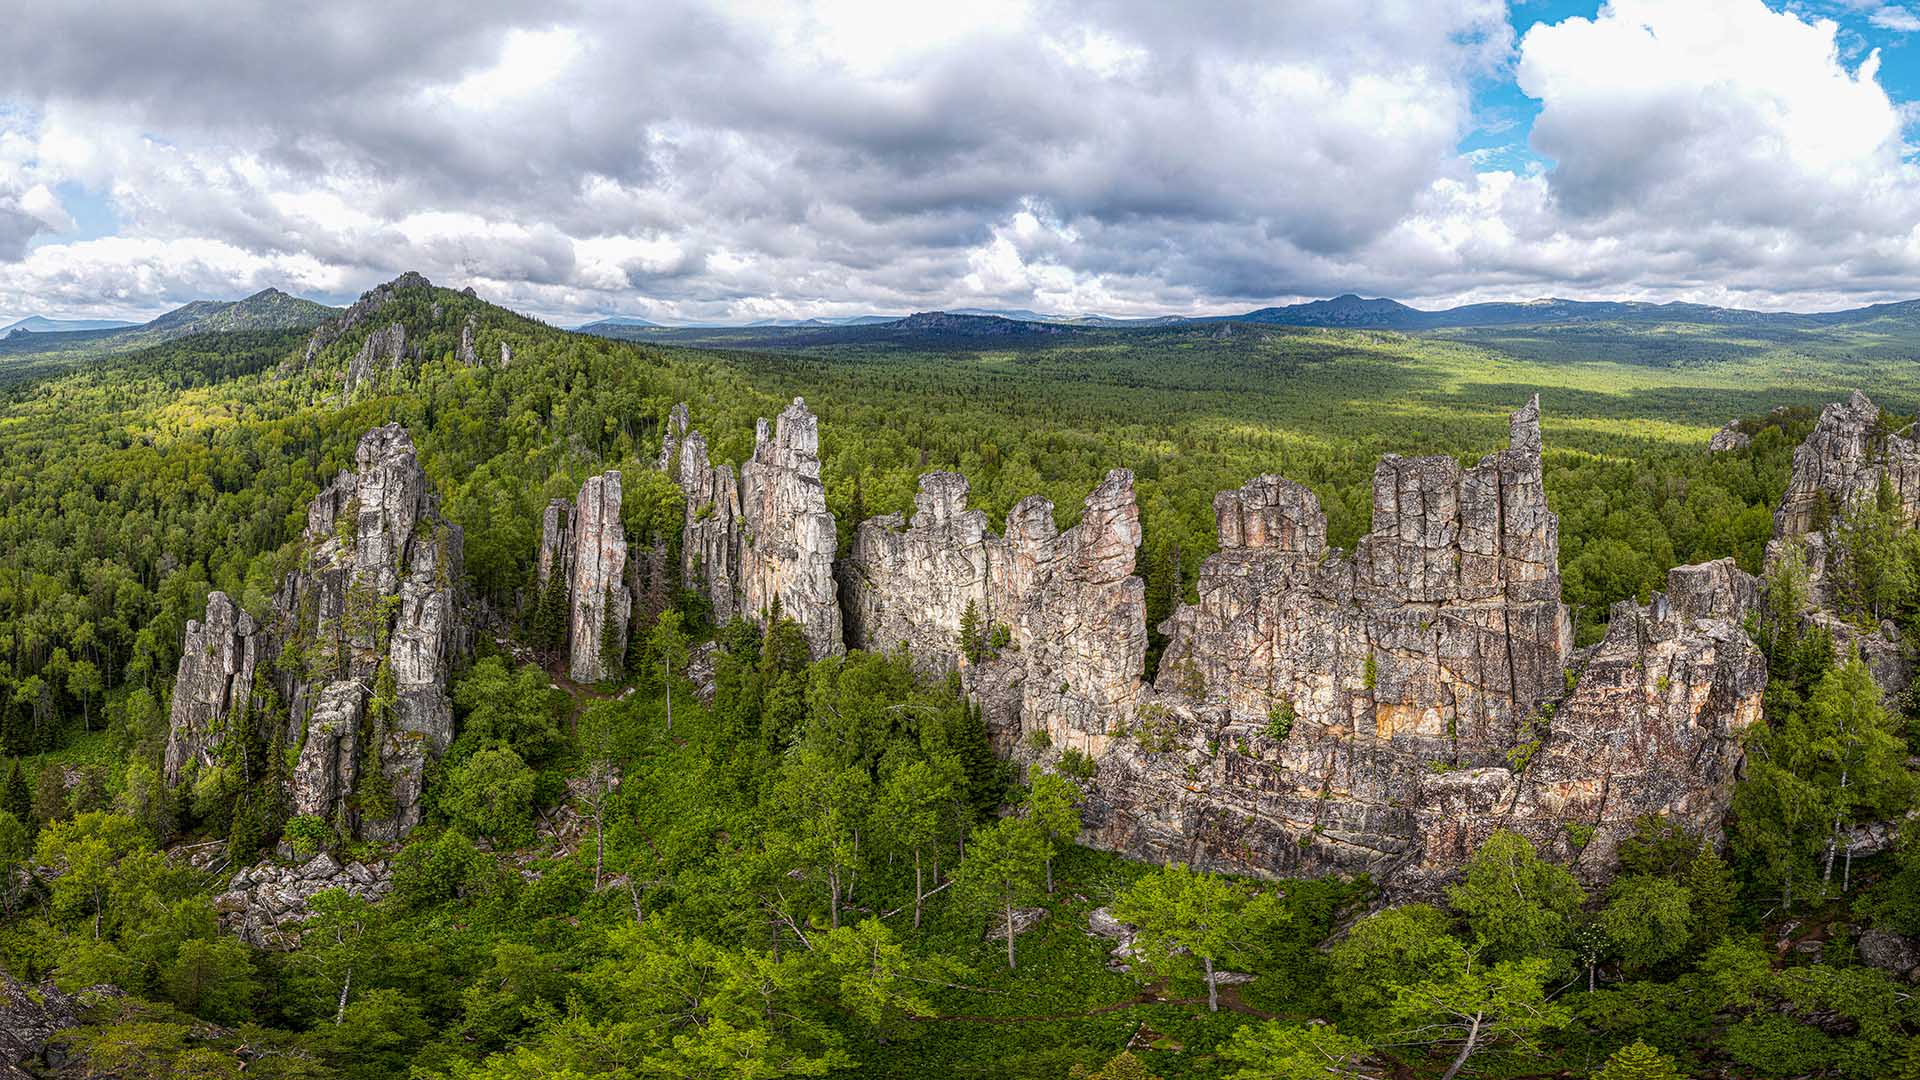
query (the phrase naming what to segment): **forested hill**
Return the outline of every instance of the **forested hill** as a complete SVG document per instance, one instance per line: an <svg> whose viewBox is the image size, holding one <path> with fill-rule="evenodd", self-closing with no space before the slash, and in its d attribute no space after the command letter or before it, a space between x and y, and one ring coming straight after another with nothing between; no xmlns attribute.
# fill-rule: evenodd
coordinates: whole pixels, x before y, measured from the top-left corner
<svg viewBox="0 0 1920 1080"><path fill-rule="evenodd" d="M678 567L689 504L657 465L673 407L684 401L713 464L748 462L756 425L802 395L818 418L820 482L845 555L861 520L914 510L923 472L959 471L996 533L1027 496L1050 499L1065 530L1111 469L1133 473L1151 679L1168 644L1158 633L1218 545L1215 495L1279 473L1318 497L1331 546L1350 550L1368 530L1381 455L1524 456L1558 521L1560 587L1581 646L1599 642L1617 601L1647 602L1673 566L1726 558L1759 573L1793 464L1821 406L1872 386L1871 445L1884 449L1920 399L1912 364L1836 329L1810 350L1714 331L1704 352L1655 363L1377 330L1223 324L1123 331L938 320L805 349L705 349L571 333L407 274L342 311L273 328L189 333L130 351L94 350L70 370L16 370L0 401L0 1019L65 1012L54 1053L34 1063L60 1076L779 1077L1216 1077L1438 1075L1592 1075L1609 1057L1704 1075L1888 1077L1916 1058L1920 1019L1899 983L1859 961L1920 931L1920 846L1891 839L1912 798L1905 699L1884 707L1860 665L1836 663L1832 636L1920 624L1920 547L1888 518L1819 516L1850 554L1833 572L1845 618L1812 632L1777 617L1753 648L1772 680L1723 857L1708 836L1651 820L1622 846L1619 884L1582 883L1515 833L1497 832L1430 901L1363 917L1379 894L1367 878L1255 883L1145 865L1075 847L1090 785L1112 781L1062 746L1018 747L1051 767L1021 774L993 758L979 708L896 652L811 657L791 621L716 623L700 589L675 590L596 683L574 682L557 650L567 598L537 584L544 515L614 468L631 556ZM295 809L281 798L311 730L270 687L339 665L297 637L253 658L256 691L175 787L162 782L183 644L219 589L251 625L303 607L289 579L318 580L388 508L315 498L393 462L355 460L364 436L393 423L379 443L425 470L419 503L461 530L462 580L432 583L471 602L473 650L446 682L453 739L417 779L422 824L400 843L355 828L397 795L336 765L335 815ZM403 693L384 658L366 665L363 723L321 733L377 764ZM360 596L352 635L387 657L394 602ZM1624 658L1617 681L1683 704L1718 691L1632 673ZM1537 392L1544 455L1518 445L1508 418ZM1656 620L1635 606L1612 641L1625 657ZM1301 717L1276 707L1254 736L1280 745ZM1318 774L1296 803L1317 816L1336 795ZM1201 939L1192 911L1227 912L1232 931ZM1165 740L1146 724L1114 740L1145 755ZM1006 649L995 628L975 627L962 649ZM1436 789L1466 777L1436 756ZM1167 765L1170 791L1202 782ZM1465 1034L1474 1008L1498 1021ZM452 552L436 519L433 557Z"/></svg>

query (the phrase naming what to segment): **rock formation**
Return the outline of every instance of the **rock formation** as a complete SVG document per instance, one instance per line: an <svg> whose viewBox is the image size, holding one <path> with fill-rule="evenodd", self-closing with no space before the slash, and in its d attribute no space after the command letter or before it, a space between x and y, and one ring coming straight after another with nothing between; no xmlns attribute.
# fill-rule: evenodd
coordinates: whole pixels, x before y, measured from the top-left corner
<svg viewBox="0 0 1920 1080"><path fill-rule="evenodd" d="M605 662L610 657L624 657L633 597L629 584L628 543L621 520L622 473L612 470L588 479L573 502L553 499L543 513L541 541L536 560L536 581L543 595L557 579L565 589L566 619L565 635L570 677L579 682L597 682L616 674ZM610 645L605 638L610 631L614 635Z"/></svg>
<svg viewBox="0 0 1920 1080"><path fill-rule="evenodd" d="M470 313L462 325L461 338L456 354L458 361L470 367L476 367L482 364L476 348L476 335L479 324L478 313Z"/></svg>
<svg viewBox="0 0 1920 1080"><path fill-rule="evenodd" d="M1899 519L1909 527L1920 523L1920 442L1909 427L1895 431L1878 406L1864 394L1855 390L1848 402L1825 405L1813 430L1795 451L1789 485L1774 516L1775 528L1765 554L1770 571L1797 560L1805 575L1804 618L1832 634L1838 654L1847 655L1857 648L1883 690L1891 694L1906 690L1914 668L1899 640L1898 629L1888 622L1875 630L1864 629L1835 613L1842 604L1829 571L1839 556L1839 527L1849 512L1888 497Z"/></svg>
<svg viewBox="0 0 1920 1080"><path fill-rule="evenodd" d="M1622 605L1601 645L1576 652L1558 581L1558 521L1546 506L1537 398L1511 417L1508 447L1463 470L1452 458L1383 458L1375 472L1373 527L1350 555L1328 548L1326 519L1313 492L1279 476L1262 476L1214 501L1220 549L1203 564L1194 604L1182 604L1161 628L1169 638L1152 688L1140 685L1145 647L1144 590L1132 571L1140 534L1130 475L1116 471L1090 496L1081 523L1058 535L1046 500L1029 498L1010 512L1004 539L966 505L967 481L951 472L925 475L911 521L892 514L863 523L842 569L850 642L863 648L909 647L922 670L960 669L1002 751L1042 757L1070 748L1094 757L1098 770L1086 807L1087 841L1134 855L1265 875L1371 870L1398 893L1434 886L1496 827L1519 830L1548 852L1600 874L1638 816L1661 812L1707 832L1719 828L1739 759L1739 733L1757 719L1766 670L1739 625L1756 600L1757 582L1727 562L1677 569L1647 609ZM959 624L970 603L984 631L1004 626L1005 646L968 664L959 643Z"/></svg>
<svg viewBox="0 0 1920 1080"><path fill-rule="evenodd" d="M1055 526L1052 503L1038 496L1021 501L1009 514L1004 538L989 533L985 513L965 508L970 485L959 473L939 472L922 476L913 520L904 526L897 513L863 522L841 570L850 640L856 647L885 650L906 644L919 670L938 673L965 666L965 682L981 704L995 742L1006 750L1025 732L1043 731L1050 742L1095 754L1112 731L1129 722L1140 687L1146 647L1144 582L1132 574L1141 534L1131 472L1116 469L1088 496L1080 523L1062 535ZM974 643L977 662L968 665L959 631L969 605L974 609L982 640Z"/></svg>
<svg viewBox="0 0 1920 1080"><path fill-rule="evenodd" d="M357 389L377 379L383 370L398 371L409 356L404 325L397 321L368 335L361 348L349 362L343 385L343 400L351 400Z"/></svg>
<svg viewBox="0 0 1920 1080"><path fill-rule="evenodd" d="M172 700L164 769L168 783L177 783L190 762L202 769L214 765L213 755L225 737L229 717L245 718L259 657L258 631L253 618L239 608L223 591L210 593L203 621L188 621Z"/></svg>
<svg viewBox="0 0 1920 1080"><path fill-rule="evenodd" d="M276 601L283 639L299 643L307 658L306 670L283 673L282 693L293 718L307 722L291 790L294 813L334 816L347 806L364 766L377 763L391 789L392 814L361 820L364 834L385 839L409 831L418 820L424 767L452 741L452 717L447 682L454 656L465 644L459 588L462 571L461 531L441 518L407 431L395 424L372 430L358 444L355 471L344 471L310 505L305 539L308 553L305 568L288 576ZM370 742L361 746L362 726Z"/></svg>
<svg viewBox="0 0 1920 1080"><path fill-rule="evenodd" d="M447 681L455 656L467 646L460 592L461 531L441 518L406 430L390 425L367 432L358 445L354 470L344 471L310 504L304 536L304 563L281 583L268 625L257 629L222 593L211 594L206 619L189 626L177 680L167 758L169 778L180 780L194 764L205 766L227 727L248 704L252 669L261 655L277 656L272 675L279 701L287 705L285 743L299 748L288 797L292 813L355 822L361 835L390 840L418 824L424 771L452 739L452 713Z"/></svg>
<svg viewBox="0 0 1920 1080"><path fill-rule="evenodd" d="M709 463L705 438L688 428L685 410L676 408L660 456L688 499L683 540L683 569L686 585L704 590L719 622L738 617L763 620L775 610L799 624L815 658L845 652L841 615L833 563L837 542L835 519L827 508L818 452L818 421L798 397L771 425L763 418L757 425L754 455L736 474L731 466Z"/></svg>
<svg viewBox="0 0 1920 1080"><path fill-rule="evenodd" d="M31 1080L42 1073L35 1066L46 1050L49 1041L59 1032L80 1025L86 1005L79 997L62 992L50 981L37 987L20 983L4 971L0 971L0 1080Z"/></svg>
<svg viewBox="0 0 1920 1080"><path fill-rule="evenodd" d="M631 600L623 580L628 546L621 518L621 473L611 471L587 480L577 497L572 518L571 595L569 630L570 677L581 682L596 682L613 674L605 660L608 655L624 656Z"/></svg>
<svg viewBox="0 0 1920 1080"><path fill-rule="evenodd" d="M1752 437L1740 429L1740 421L1736 419L1728 422L1711 438L1709 445L1709 453L1720 453L1741 450L1751 445Z"/></svg>
<svg viewBox="0 0 1920 1080"><path fill-rule="evenodd" d="M1462 471L1449 458L1384 459L1375 473L1373 528L1350 557L1326 548L1324 518L1312 493L1279 477L1263 477L1216 500L1221 549L1202 566L1196 603L1174 613L1154 690L1142 700L1135 740L1115 741L1104 759L1088 822L1092 841L1129 853L1260 874L1371 870L1395 893L1435 885L1497 827L1520 831L1548 853L1599 874L1610 867L1615 844L1642 814L1662 813L1709 832L1717 829L1731 795L1741 730L1758 718L1765 666L1739 626L1757 585L1728 562L1678 569L1647 610L1621 605L1603 644L1576 654L1559 594L1556 519L1545 507L1536 400L1513 415L1509 447Z"/></svg>

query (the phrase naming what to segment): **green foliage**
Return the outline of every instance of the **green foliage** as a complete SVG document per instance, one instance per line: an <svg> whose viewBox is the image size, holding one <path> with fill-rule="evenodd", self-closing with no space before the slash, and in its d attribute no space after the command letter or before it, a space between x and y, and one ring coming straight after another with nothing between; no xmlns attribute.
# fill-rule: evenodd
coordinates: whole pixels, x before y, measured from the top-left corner
<svg viewBox="0 0 1920 1080"><path fill-rule="evenodd" d="M1201 969L1211 1011L1218 1011L1216 968L1223 965L1248 965L1264 957L1268 936L1284 916L1272 892L1258 892L1217 875L1195 872L1177 863L1148 873L1117 896L1112 907L1115 917L1136 927L1136 945L1142 966L1151 971L1180 977L1197 962Z"/></svg>
<svg viewBox="0 0 1920 1080"><path fill-rule="evenodd" d="M1563 964L1570 958L1566 946L1574 915L1586 901L1584 892L1565 868L1541 859L1528 839L1514 833L1496 830L1474 854L1466 865L1463 882L1446 888L1449 903L1463 915L1485 955L1491 961L1544 957Z"/></svg>
<svg viewBox="0 0 1920 1080"><path fill-rule="evenodd" d="M1593 1080L1684 1080L1671 1059L1653 1047L1637 1040L1612 1053L1601 1069L1593 1074Z"/></svg>
<svg viewBox="0 0 1920 1080"><path fill-rule="evenodd" d="M562 745L561 718L566 705L566 695L551 688L546 674L530 664L511 670L503 657L494 654L479 660L452 686L462 749L501 745L528 761L544 761Z"/></svg>
<svg viewBox="0 0 1920 1080"><path fill-rule="evenodd" d="M501 745L478 750L447 773L447 789L439 803L457 827L492 842L497 847L515 847L532 840L535 775L516 751Z"/></svg>
<svg viewBox="0 0 1920 1080"><path fill-rule="evenodd" d="M1295 719L1295 709L1292 701L1282 701L1275 704L1269 711L1266 733L1269 738L1277 742L1285 740L1291 732Z"/></svg>
<svg viewBox="0 0 1920 1080"><path fill-rule="evenodd" d="M1695 931L1691 895L1684 886L1670 879L1644 874L1627 874L1616 879L1610 888L1608 902L1600 917L1600 923L1616 949L1624 967L1631 971L1641 971L1683 954Z"/></svg>
<svg viewBox="0 0 1920 1080"><path fill-rule="evenodd" d="M1463 946L1450 932L1450 920L1438 909L1426 904L1410 904L1384 909L1359 921L1331 951L1328 993L1341 1007L1351 1029L1375 1035L1383 1030L1393 998L1392 986L1417 984L1437 977L1447 970Z"/></svg>
<svg viewBox="0 0 1920 1080"><path fill-rule="evenodd" d="M1326 1080L1330 1078L1359 1078L1371 1075L1361 1069L1361 1063L1372 1051L1367 1042L1340 1033L1333 1024L1295 1025L1272 1021L1240 1027L1221 1049L1222 1059L1238 1068L1227 1075L1229 1080Z"/></svg>

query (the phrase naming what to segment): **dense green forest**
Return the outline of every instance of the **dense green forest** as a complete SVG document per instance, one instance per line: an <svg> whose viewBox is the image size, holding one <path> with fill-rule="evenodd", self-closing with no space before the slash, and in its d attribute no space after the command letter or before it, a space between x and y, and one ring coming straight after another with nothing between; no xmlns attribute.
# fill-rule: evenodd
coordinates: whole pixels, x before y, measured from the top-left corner
<svg viewBox="0 0 1920 1080"><path fill-rule="evenodd" d="M407 424L448 518L464 528L471 590L536 652L544 643L530 584L542 507L608 466L626 470L628 531L673 541L682 513L671 484L650 469L668 410L685 400L718 461L748 456L754 420L800 394L820 416L825 483L844 547L860 517L908 509L921 471L958 468L996 524L1018 498L1046 494L1066 525L1107 468L1137 472L1150 626L1169 613L1214 547L1213 494L1276 471L1318 492L1340 546L1364 533L1380 453L1481 455L1502 445L1509 410L1541 393L1549 500L1560 516L1564 590L1583 642L1598 640L1609 604L1659 588L1670 566L1730 555L1757 573L1792 457L1818 406L1860 385L1902 413L1920 401L1910 359L1887 350L1756 348L1729 333L1649 363L1625 331L1527 340L1217 325L1092 333L1011 347L989 341L749 352L651 346L566 334L450 290L403 289L387 309L423 357L348 397L340 380L349 338L306 363L304 331L203 334L11 382L0 395L0 967L22 981L115 988L65 1040L63 1075L441 1077L1079 1077L1594 1076L1920 1077L1920 1008L1907 985L1859 961L1865 930L1920 931L1920 838L1835 870L1829 838L1844 825L1898 818L1914 804L1909 716L1882 703L1865 670L1783 615L1754 625L1773 679L1725 850L1649 820L1610 887L1588 891L1516 836L1497 833L1445 896L1377 911L1369 880L1249 882L1135 863L1075 846L1082 772L1016 774L989 752L981 719L951 684L916 682L904 658L862 654L810 663L795 626L712 625L692 596L636 635L619 684L566 688L485 638L454 686L459 737L429 780L427 823L394 852L340 839L309 818L243 831L218 787L166 792L157 769L183 628L218 587L258 615L296 556L306 505L374 424ZM380 902L323 892L297 950L259 950L219 931L214 899L228 873L274 851L392 864L392 893ZM1849 523L1851 615L1920 627L1920 541L1869 514ZM689 647L715 634L725 642L706 704L683 678ZM1125 971L1087 926L1099 907L1140 930ZM510 344L511 365L459 363L460 326L472 315L484 342ZM1708 436L1734 417L1754 436L1747 449L1710 455ZM186 843L220 852L211 870L177 856Z"/></svg>

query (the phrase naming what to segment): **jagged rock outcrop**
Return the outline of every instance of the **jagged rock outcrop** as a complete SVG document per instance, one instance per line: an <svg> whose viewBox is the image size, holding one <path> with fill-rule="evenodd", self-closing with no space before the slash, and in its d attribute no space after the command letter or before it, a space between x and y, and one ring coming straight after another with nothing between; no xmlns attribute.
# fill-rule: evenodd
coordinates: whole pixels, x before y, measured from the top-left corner
<svg viewBox="0 0 1920 1080"><path fill-rule="evenodd" d="M213 765L213 755L225 737L229 717L245 717L260 654L259 634L255 621L223 592L211 592L203 620L187 622L171 706L168 739L163 762L167 782L177 784L190 762L202 768Z"/></svg>
<svg viewBox="0 0 1920 1080"><path fill-rule="evenodd" d="M687 516L683 536L683 569L685 584L705 591L720 622L736 617L763 619L776 609L801 627L814 658L845 652L841 613L833 563L837 542L835 519L827 508L820 467L818 421L798 397L770 425L764 418L757 424L754 454L736 475L731 465L712 466L702 434L688 429L684 409L675 409L660 457L687 497Z"/></svg>
<svg viewBox="0 0 1920 1080"><path fill-rule="evenodd" d="M1004 538L993 536L957 474L924 476L911 522L892 514L863 523L842 570L851 643L875 649L907 642L922 669L960 668L1002 751L1042 757L1070 748L1093 756L1098 769L1086 806L1087 841L1134 855L1270 876L1372 870L1397 893L1433 887L1497 827L1519 830L1549 853L1601 874L1638 816L1660 812L1711 833L1724 815L1740 753L1739 733L1757 719L1766 668L1740 627L1757 600L1758 582L1726 562L1677 569L1647 609L1621 606L1603 643L1576 653L1559 586L1557 520L1546 505L1537 398L1512 415L1507 447L1464 469L1451 458L1383 458L1375 472L1373 527L1350 555L1328 547L1326 518L1313 492L1280 476L1262 476L1214 501L1220 549L1203 564L1195 603L1181 605L1162 628L1169 638L1153 687L1143 687L1144 590L1132 571L1140 534L1130 475L1116 471L1090 496L1080 524L1060 535L1045 499L1027 499L1010 512ZM1006 626L1007 647L970 665L960 654L958 623L970 602L984 627Z"/></svg>
<svg viewBox="0 0 1920 1080"><path fill-rule="evenodd" d="M1842 605L1833 580L1834 559L1841 557L1839 527L1849 512L1888 497L1897 516L1906 526L1920 525L1920 442L1909 427L1895 431L1874 401L1856 390L1847 402L1827 404L1820 413L1816 426L1795 452L1788 487L1774 516L1775 528L1765 554L1769 571L1797 563L1804 576L1803 618L1832 635L1838 655L1859 651L1885 693L1903 692L1913 678L1913 665L1893 623L1864 628L1836 613Z"/></svg>
<svg viewBox="0 0 1920 1080"><path fill-rule="evenodd" d="M1752 437L1740 429L1740 421L1736 419L1727 423L1709 440L1709 453L1721 453L1741 450L1751 445Z"/></svg>
<svg viewBox="0 0 1920 1080"><path fill-rule="evenodd" d="M425 767L452 739L452 711L447 682L454 659L468 646L461 601L461 530L442 519L408 433L396 424L368 431L356 448L355 469L343 472L308 506L304 563L281 582L267 626L254 628L222 593L211 594L206 619L190 626L176 683L168 752L168 776L177 781L211 762L210 753L236 717L285 725L281 730L256 732L265 743L279 737L298 751L287 797L292 812L354 823L362 836L391 840L418 823ZM285 713L246 713L254 668L260 656L277 656L270 675Z"/></svg>
<svg viewBox="0 0 1920 1080"><path fill-rule="evenodd" d="M543 513L541 541L536 560L536 583L543 597L556 581L565 589L565 639L570 677L579 682L598 682L613 675L606 661L624 657L633 602L627 540L621 520L622 476L617 470L588 478L573 502L554 498Z"/></svg>
<svg viewBox="0 0 1920 1080"><path fill-rule="evenodd" d="M382 371L399 371L409 356L405 326L397 321L369 334L359 350L349 362L343 385L343 400L351 400L356 390L377 378Z"/></svg>
<svg viewBox="0 0 1920 1080"><path fill-rule="evenodd" d="M49 1041L60 1032L79 1025L83 1020L84 1004L75 996L64 993L50 981L36 987L25 985L0 969L0 1080L31 1080L40 1073L34 1067L45 1051Z"/></svg>
<svg viewBox="0 0 1920 1080"><path fill-rule="evenodd" d="M1055 526L1052 503L1038 496L1022 500L1008 515L1005 537L990 534L985 513L965 508L970 486L958 473L938 472L922 476L914 518L905 527L897 513L863 522L841 572L850 641L857 647L887 650L906 643L919 670L939 673L961 667L968 690L980 701L996 745L1008 750L1026 733L1041 731L1053 743L1095 754L1113 731L1129 722L1140 687L1146 647L1144 584L1133 572L1141 531L1131 472L1114 469L1087 498L1080 523L1063 534ZM960 639L961 623L970 604L979 623L978 662L968 664Z"/></svg>
<svg viewBox="0 0 1920 1080"><path fill-rule="evenodd" d="M297 642L307 658L306 669L283 674L282 694L296 725L306 722L291 792L295 813L332 816L346 808L367 764L378 764L390 793L392 814L361 822L362 833L383 839L403 834L417 824L424 769L452 740L452 714L447 682L455 656L467 646L460 601L462 538L459 528L442 519L408 433L396 424L372 430L358 443L355 471L344 471L308 508L306 567L288 576L276 601L282 639Z"/></svg>
<svg viewBox="0 0 1920 1080"><path fill-rule="evenodd" d="M309 903L313 896L330 888L374 902L384 897L391 889L391 873L387 864L352 861L344 865L324 851L296 866L265 862L235 872L224 891L212 902L223 929L256 946L268 949L294 949L300 944L301 926L312 914Z"/></svg>
<svg viewBox="0 0 1920 1080"><path fill-rule="evenodd" d="M460 362L471 367L478 367L482 364L476 348L476 335L479 324L478 313L470 313L462 325L461 338L456 355Z"/></svg>
<svg viewBox="0 0 1920 1080"><path fill-rule="evenodd" d="M627 541L621 519L622 477L617 470L587 479L576 499L572 519L572 552L570 560L569 669L571 677L578 682L595 682L613 675L607 657L624 657L632 598L623 580L627 558Z"/></svg>

